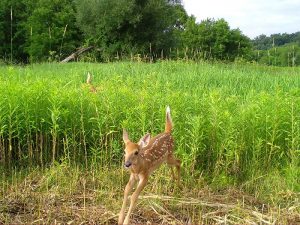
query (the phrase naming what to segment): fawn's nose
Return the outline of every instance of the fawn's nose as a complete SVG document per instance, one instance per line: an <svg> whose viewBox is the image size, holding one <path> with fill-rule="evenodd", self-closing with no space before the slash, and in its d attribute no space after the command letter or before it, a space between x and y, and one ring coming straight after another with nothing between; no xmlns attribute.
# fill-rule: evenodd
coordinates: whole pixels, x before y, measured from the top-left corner
<svg viewBox="0 0 300 225"><path fill-rule="evenodd" d="M124 165L125 165L126 168L128 168L133 164L131 162L127 161L126 161Z"/></svg>

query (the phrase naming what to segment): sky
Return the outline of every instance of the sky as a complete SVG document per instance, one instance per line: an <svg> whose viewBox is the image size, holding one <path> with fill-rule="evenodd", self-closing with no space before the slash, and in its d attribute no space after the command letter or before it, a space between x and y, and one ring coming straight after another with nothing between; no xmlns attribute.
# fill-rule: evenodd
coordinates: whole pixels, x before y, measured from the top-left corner
<svg viewBox="0 0 300 225"><path fill-rule="evenodd" d="M218 19L223 18L227 21L232 29L239 28L242 32L244 34L251 38L253 38L261 34L265 34L268 35L276 33L294 33L300 30L300 0L183 0L184 7L189 15L193 14L199 23L202 19L211 18Z"/></svg>

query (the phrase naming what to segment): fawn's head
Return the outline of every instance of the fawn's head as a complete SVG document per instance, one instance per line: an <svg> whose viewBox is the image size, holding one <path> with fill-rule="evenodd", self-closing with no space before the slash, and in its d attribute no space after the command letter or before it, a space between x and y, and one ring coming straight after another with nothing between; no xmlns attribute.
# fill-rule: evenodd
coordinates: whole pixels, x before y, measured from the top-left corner
<svg viewBox="0 0 300 225"><path fill-rule="evenodd" d="M125 144L125 165L124 163L125 168L129 168L132 166L136 165L138 162L140 150L148 144L150 140L150 134L147 134L140 139L138 143L135 143L129 140L129 137L127 132L124 128L123 133L123 140Z"/></svg>

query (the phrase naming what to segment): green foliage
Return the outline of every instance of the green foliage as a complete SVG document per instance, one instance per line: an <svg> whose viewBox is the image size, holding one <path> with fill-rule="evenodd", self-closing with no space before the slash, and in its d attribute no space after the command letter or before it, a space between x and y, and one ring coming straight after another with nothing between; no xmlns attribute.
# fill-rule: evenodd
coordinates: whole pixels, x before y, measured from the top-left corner
<svg viewBox="0 0 300 225"><path fill-rule="evenodd" d="M175 31L179 29L185 17L187 17L182 5L173 1L159 0L136 1L134 0L127 1L123 0L85 0L83 1L77 1L77 22L89 43L97 44L108 57L115 56L117 52L128 54L133 53L133 54L145 52L150 53L168 49L175 46L176 42Z"/></svg>
<svg viewBox="0 0 300 225"><path fill-rule="evenodd" d="M33 1L31 0L4 0L0 2L0 44L1 42L0 49L0 58L8 61L12 60L13 62L18 61L26 61L27 55L24 50L24 46L26 41L26 37L24 34L26 31L25 26L25 22L29 16Z"/></svg>
<svg viewBox="0 0 300 225"><path fill-rule="evenodd" d="M75 14L73 0L54 0L56 1L48 0L39 0L36 4L34 9L28 19L26 23L27 38L25 51L30 55L32 61L34 62L47 60L49 56L53 57L53 54L58 59L71 53L79 45L77 41L80 41L80 34L75 25ZM53 61L53 58L49 59Z"/></svg>
<svg viewBox="0 0 300 225"><path fill-rule="evenodd" d="M182 33L182 45L190 49L196 49L200 53L202 58L228 60L233 60L237 57L248 57L248 55L251 51L250 39L243 35L240 30L237 29L231 30L227 22L223 19L216 20L210 19L205 20L198 24L194 17L190 17L185 25L185 29Z"/></svg>
<svg viewBox="0 0 300 225"><path fill-rule="evenodd" d="M299 57L300 53L300 31L295 33L289 34L285 33L281 34L273 34L269 37L265 35L261 35L257 37L252 41L255 49L253 58L258 62L266 65L281 66L296 66L300 65L300 61Z"/></svg>
<svg viewBox="0 0 300 225"><path fill-rule="evenodd" d="M300 141L300 73L299 68L288 68L262 67L255 65L219 64L169 62L151 64L133 63L91 64L69 64L63 65L53 64L35 65L23 68L15 67L0 67L0 155L3 165L11 166L16 165L39 164L43 166L54 161L62 161L86 167L91 162L100 166L109 167L122 164L122 127L127 128L133 140L138 140L146 131L156 135L163 130L165 118L165 106L170 105L175 126L173 132L176 142L176 155L182 160L184 177L197 176L202 172L212 183L222 183L222 186L245 183L247 189L252 190L257 184L261 188L266 188L270 180L280 188L299 191ZM90 93L89 88L83 85L87 71L92 72L97 93ZM272 179L274 173L276 178Z"/></svg>
<svg viewBox="0 0 300 225"><path fill-rule="evenodd" d="M54 1L46 0L13 0L11 1L5 0L0 2L0 40L2 44L0 47L0 55L6 60L11 58L15 61L20 62L28 62L47 61L51 56L50 60L56 59L69 54L77 47L81 45L81 35L75 24L75 17L74 4L73 0ZM11 11L12 13L12 22L11 19Z"/></svg>
<svg viewBox="0 0 300 225"><path fill-rule="evenodd" d="M18 62L25 63L49 61L58 61L71 54L79 47L94 45L95 51L87 54L82 61L106 61L132 58L133 59L151 61L158 59L177 59L243 61L254 61L268 65L283 66L299 66L299 56L300 33L286 34L274 34L269 37L262 35L256 38L252 42L238 29L231 29L228 23L223 19L206 19L198 24L193 16L189 17L184 8L181 0L81 0L36 0L2 0L0 4L0 55L1 62Z"/></svg>
<svg viewBox="0 0 300 225"><path fill-rule="evenodd" d="M252 41L255 49L260 50L266 50L276 46L280 46L291 43L298 43L296 44L300 45L300 32L296 32L296 33L289 34L285 33L281 34L273 34L269 36L269 37L265 35L261 35L257 37Z"/></svg>
<svg viewBox="0 0 300 225"><path fill-rule="evenodd" d="M259 63L267 65L280 66L291 66L291 67L300 65L300 46L295 43L291 43L279 47L275 47L267 50L260 50L262 51L257 50L255 58Z"/></svg>

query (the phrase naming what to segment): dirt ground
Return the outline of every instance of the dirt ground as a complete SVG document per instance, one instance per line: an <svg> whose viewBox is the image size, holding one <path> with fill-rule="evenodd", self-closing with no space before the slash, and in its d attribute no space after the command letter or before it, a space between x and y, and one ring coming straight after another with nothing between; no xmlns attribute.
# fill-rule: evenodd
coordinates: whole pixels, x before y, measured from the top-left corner
<svg viewBox="0 0 300 225"><path fill-rule="evenodd" d="M280 207L276 207L265 204L255 199L255 198L235 189L228 189L221 192L213 192L208 187L197 190L199 192L184 190L180 191L184 194L175 195L176 197L171 192L166 195L160 195L152 194L149 190L143 193L138 200L138 204L132 216L131 224L293 224L300 224L300 209L299 196L291 193L287 198L291 199L290 204ZM0 224L116 224L122 200L122 192L115 193L107 192L102 190L92 189L86 184L86 188L78 188L76 192L68 193L66 192L62 193L53 186L51 190L41 191L38 183L28 180L19 185L12 187L0 201Z"/></svg>

